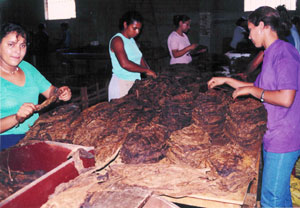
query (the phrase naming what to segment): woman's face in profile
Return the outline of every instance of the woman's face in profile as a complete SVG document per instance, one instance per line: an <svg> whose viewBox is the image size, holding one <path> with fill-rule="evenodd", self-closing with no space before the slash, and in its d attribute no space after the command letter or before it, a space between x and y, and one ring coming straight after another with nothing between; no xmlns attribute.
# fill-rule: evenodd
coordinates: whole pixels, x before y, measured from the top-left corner
<svg viewBox="0 0 300 208"><path fill-rule="evenodd" d="M255 26L254 24L249 21L248 21L249 37L249 38L257 48L262 47L262 32L260 27L259 26Z"/></svg>
<svg viewBox="0 0 300 208"><path fill-rule="evenodd" d="M128 25L126 24L128 23L124 22L124 30L126 34L128 37L129 38L133 38L137 36L140 32L142 27L142 23L137 21L134 21L134 22Z"/></svg>
<svg viewBox="0 0 300 208"><path fill-rule="evenodd" d="M182 31L184 32L188 32L190 28L191 20L189 20L184 22L180 21L180 25L178 26L180 26Z"/></svg>
<svg viewBox="0 0 300 208"><path fill-rule="evenodd" d="M2 65L15 66L17 66L23 59L26 53L27 48L26 39L20 35L17 34L17 32L10 32L3 38L0 44L0 60L2 63Z"/></svg>

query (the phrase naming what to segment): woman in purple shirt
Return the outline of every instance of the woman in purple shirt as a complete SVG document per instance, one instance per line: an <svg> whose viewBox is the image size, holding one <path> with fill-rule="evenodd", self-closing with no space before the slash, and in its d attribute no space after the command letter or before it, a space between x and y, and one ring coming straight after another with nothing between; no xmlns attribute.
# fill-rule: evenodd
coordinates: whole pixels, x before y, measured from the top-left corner
<svg viewBox="0 0 300 208"><path fill-rule="evenodd" d="M256 98L260 99L263 103L268 113L267 130L263 139L263 157L264 163L261 196L261 205L264 207L292 207L292 203L290 191L290 176L295 163L300 154L300 118L299 114L300 110L300 95L298 90L300 87L300 55L293 45L279 39L278 32L287 29L284 24L281 24L279 13L273 8L264 6L259 8L249 15L248 22L248 27L250 31L249 37L256 47L265 47L262 70L254 83L243 82L227 77L213 77L208 83L209 88L224 84L228 84L235 89L232 96L235 98L240 96L251 95Z"/></svg>

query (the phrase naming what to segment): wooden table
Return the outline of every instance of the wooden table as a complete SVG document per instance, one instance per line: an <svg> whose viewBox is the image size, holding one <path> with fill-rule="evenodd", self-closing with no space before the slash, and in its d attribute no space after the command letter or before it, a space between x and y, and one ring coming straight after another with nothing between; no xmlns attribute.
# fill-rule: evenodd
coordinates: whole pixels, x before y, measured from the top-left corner
<svg viewBox="0 0 300 208"><path fill-rule="evenodd" d="M105 66L105 68L107 68L106 65L109 64L110 64L110 58L108 52L104 52L100 53L100 52L95 53L87 52L65 52L60 54L63 59L68 61L74 65L77 59L78 60L82 60L86 62L86 68L85 66L86 73L88 73L92 72L91 69L91 62L94 61L103 61Z"/></svg>
<svg viewBox="0 0 300 208"><path fill-rule="evenodd" d="M199 195L195 194L187 197L177 198L166 196L164 198L172 202L178 203L186 205L201 207L216 208L239 208L244 205L251 207L256 207L257 201L257 192L259 177L259 168L261 153L261 147L257 153L256 168L256 176L253 181L249 183L248 187L245 188L236 193L230 193L224 197L216 196L208 193Z"/></svg>

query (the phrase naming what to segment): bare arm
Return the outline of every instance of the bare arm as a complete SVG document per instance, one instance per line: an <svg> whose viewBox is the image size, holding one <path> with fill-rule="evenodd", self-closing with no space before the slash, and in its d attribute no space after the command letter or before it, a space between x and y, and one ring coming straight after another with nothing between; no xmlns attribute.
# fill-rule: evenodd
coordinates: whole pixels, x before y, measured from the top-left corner
<svg viewBox="0 0 300 208"><path fill-rule="evenodd" d="M183 56L185 54L190 51L195 49L198 45L199 44L192 44L180 50L176 49L177 50L172 50L173 57L176 58Z"/></svg>
<svg viewBox="0 0 300 208"><path fill-rule="evenodd" d="M150 69L149 65L147 63L142 56L141 62L142 63L140 63L142 67Z"/></svg>
<svg viewBox="0 0 300 208"><path fill-rule="evenodd" d="M56 86L51 85L46 91L41 94L47 98L51 98L49 97L53 96L58 90L59 94L59 100L66 101L70 100L72 95L70 88L66 86L63 86L59 88L54 87Z"/></svg>
<svg viewBox="0 0 300 208"><path fill-rule="evenodd" d="M253 87L249 86L245 87L237 88L233 93L233 98L235 98L239 96L247 95L251 95L259 99L261 98L262 94L263 91L264 93L264 102L274 105L285 107L290 107L293 103L295 97L296 91L297 90L264 90L260 88L252 86Z"/></svg>
<svg viewBox="0 0 300 208"><path fill-rule="evenodd" d="M237 80L229 77L214 77L207 82L209 88L213 88L220 85L226 84L236 89L236 88L249 86L253 86L253 83L246 82Z"/></svg>
<svg viewBox="0 0 300 208"><path fill-rule="evenodd" d="M129 60L126 53L124 48L124 44L121 38L120 37L116 37L112 40L111 45L111 49L115 54L121 67L129 71L134 72L146 73L146 74L151 76L154 74L155 74L152 70L144 66L140 65L137 64Z"/></svg>
<svg viewBox="0 0 300 208"><path fill-rule="evenodd" d="M265 102L275 105L286 107L288 108L289 107L293 104L296 93L296 90L277 90L273 91L265 91L264 94L264 98Z"/></svg>
<svg viewBox="0 0 300 208"><path fill-rule="evenodd" d="M2 133L12 128L25 120L31 116L37 109L38 105L34 105L33 103L24 103L20 108L17 113L0 119L0 133ZM48 98L55 94L56 90L60 91L59 99L65 101L66 101L70 100L71 96L71 91L68 87L64 86L58 89L54 86L50 86L44 93L41 93L47 98Z"/></svg>
<svg viewBox="0 0 300 208"><path fill-rule="evenodd" d="M234 88L235 88L235 90L232 95L234 99L240 96L251 95L256 98L260 99L262 95L262 92L264 92L264 102L266 102L270 104L275 105L286 107L290 107L292 104L294 100L296 92L296 90L264 90L260 88L256 87L251 83L241 81L226 77L213 77L212 79L208 81L208 87L211 88L215 87L220 85L227 84Z"/></svg>
<svg viewBox="0 0 300 208"><path fill-rule="evenodd" d="M20 108L17 113L0 119L0 133L2 133L12 128L17 125L18 125L18 123L22 122L33 114L36 109L36 106L32 103L24 103Z"/></svg>
<svg viewBox="0 0 300 208"><path fill-rule="evenodd" d="M263 60L264 52L262 49L248 65L246 70L245 73L247 75L251 73L257 69L257 67L261 64Z"/></svg>
<svg viewBox="0 0 300 208"><path fill-rule="evenodd" d="M150 69L149 65L147 63L143 57L142 56L141 62L141 66L146 68ZM155 72L151 70L146 74L153 77L154 78L158 77L157 76Z"/></svg>

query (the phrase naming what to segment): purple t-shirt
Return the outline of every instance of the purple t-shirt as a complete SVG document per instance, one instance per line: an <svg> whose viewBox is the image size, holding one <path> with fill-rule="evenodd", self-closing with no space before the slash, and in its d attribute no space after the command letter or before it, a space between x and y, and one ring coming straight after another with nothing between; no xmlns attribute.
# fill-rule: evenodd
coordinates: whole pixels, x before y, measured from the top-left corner
<svg viewBox="0 0 300 208"><path fill-rule="evenodd" d="M297 90L293 104L288 108L267 103L263 103L268 113L267 130L263 139L264 148L267 152L282 153L300 150L300 96L299 92L300 86L300 55L293 45L281 40L277 40L265 50L262 68L261 72L254 83L254 85L265 90L277 90L292 89Z"/></svg>

